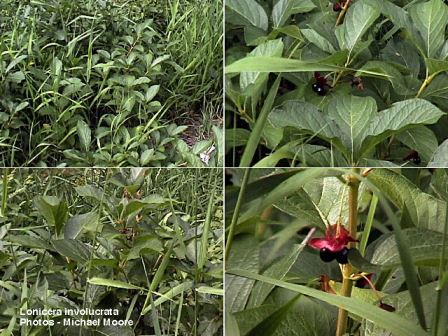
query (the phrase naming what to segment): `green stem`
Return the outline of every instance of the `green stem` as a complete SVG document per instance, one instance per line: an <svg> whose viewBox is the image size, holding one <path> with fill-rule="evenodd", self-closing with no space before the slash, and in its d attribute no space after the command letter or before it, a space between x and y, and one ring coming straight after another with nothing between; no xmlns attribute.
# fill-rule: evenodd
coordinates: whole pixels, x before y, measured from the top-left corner
<svg viewBox="0 0 448 336"><path fill-rule="evenodd" d="M351 237L356 238L357 232L357 224L358 194L360 182L356 176L359 175L359 168L353 168L353 175L348 176L349 196L349 232ZM342 266L342 271L343 279L341 295L347 297L351 296L353 282L348 278L351 276L353 269L352 265L349 263ZM338 314L336 336L341 336L346 333L348 318L348 312L340 307ZM348 247L353 247L357 243L351 242Z"/></svg>
<svg viewBox="0 0 448 336"><path fill-rule="evenodd" d="M260 240L264 237L267 227L266 221L270 218L271 215L273 210L273 206L268 206L270 207L265 208L261 214L260 219L256 225L255 235L256 239Z"/></svg>
<svg viewBox="0 0 448 336"><path fill-rule="evenodd" d="M427 76L426 78L419 89L417 94L416 97L416 98L420 97L420 96L429 84L430 84L434 77L434 75L430 75L432 76Z"/></svg>
<svg viewBox="0 0 448 336"><path fill-rule="evenodd" d="M251 168L249 167L245 169L245 171L240 190L235 208L232 218L230 226L228 235L226 241L225 256L225 260L227 260L233 240L234 235L237 222L238 221L239 213L241 206L242 205L246 187L249 179Z"/></svg>

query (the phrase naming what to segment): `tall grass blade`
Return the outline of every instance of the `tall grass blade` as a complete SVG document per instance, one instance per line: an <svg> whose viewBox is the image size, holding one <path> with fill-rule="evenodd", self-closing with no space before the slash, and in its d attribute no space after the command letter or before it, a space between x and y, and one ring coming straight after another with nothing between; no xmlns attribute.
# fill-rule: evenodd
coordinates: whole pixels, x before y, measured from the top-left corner
<svg viewBox="0 0 448 336"><path fill-rule="evenodd" d="M402 232L401 227L406 227L407 223L411 220L406 206L403 206L401 220L399 224L397 220L392 220L392 224L399 254L408 289L421 327L426 330L426 324L423 304L418 281L417 273L407 240Z"/></svg>
<svg viewBox="0 0 448 336"><path fill-rule="evenodd" d="M272 86L262 108L262 109L256 121L253 129L248 140L241 159L239 166L242 167L246 167L250 166L255 152L259 144L268 116L272 109L274 102L280 83L281 79L281 75L278 75L277 79Z"/></svg>
<svg viewBox="0 0 448 336"><path fill-rule="evenodd" d="M256 274L243 270L238 270L228 270L227 273L261 281L299 293L310 296L346 310L349 312L371 321L380 327L388 330L395 336L428 336L428 333L412 322L396 314L388 312L380 308L353 297L345 297L338 295L331 294L301 285L293 284Z"/></svg>

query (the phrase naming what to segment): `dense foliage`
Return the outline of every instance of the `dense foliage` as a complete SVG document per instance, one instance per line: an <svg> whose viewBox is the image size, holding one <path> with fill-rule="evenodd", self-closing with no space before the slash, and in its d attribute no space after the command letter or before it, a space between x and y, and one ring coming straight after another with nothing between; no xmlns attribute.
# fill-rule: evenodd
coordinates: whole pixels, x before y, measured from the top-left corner
<svg viewBox="0 0 448 336"><path fill-rule="evenodd" d="M448 172L444 170L411 169L391 170L385 168L363 169L308 168L304 169L252 169L248 172L243 169L229 169L226 203L226 326L227 335L301 336L316 335L327 336L338 335L373 336L446 335L448 331L446 303L448 298L447 267L448 238L447 201Z"/></svg>
<svg viewBox="0 0 448 336"><path fill-rule="evenodd" d="M0 141L1 147L0 158L3 166L166 166L170 164L200 166L206 164L214 166L219 164L221 137L220 127L222 98L222 6L219 1L185 0L162 1L146 0L142 1L92 0L71 1L67 0L33 1L4 0L0 4Z"/></svg>
<svg viewBox="0 0 448 336"><path fill-rule="evenodd" d="M404 0L228 0L226 4L226 99L226 145L228 165L268 167L280 166L386 166L398 165L443 167L448 163L447 119L448 105L448 44L447 40L448 6L443 0L416 1Z"/></svg>
<svg viewBox="0 0 448 336"><path fill-rule="evenodd" d="M0 222L0 326L2 336L17 335L157 335L197 335L210 336L222 333L222 223L223 219L222 200L222 175L219 169L133 169L120 170L78 169L33 170L23 169L2 172L2 196ZM35 320L54 320L55 326L19 326L19 312L36 308L57 309L103 309L107 308L118 309L120 315L111 317L120 320L130 319L135 323L132 327L64 327L56 323L64 318L79 319L92 319L96 316L73 316L39 315L29 318Z"/></svg>

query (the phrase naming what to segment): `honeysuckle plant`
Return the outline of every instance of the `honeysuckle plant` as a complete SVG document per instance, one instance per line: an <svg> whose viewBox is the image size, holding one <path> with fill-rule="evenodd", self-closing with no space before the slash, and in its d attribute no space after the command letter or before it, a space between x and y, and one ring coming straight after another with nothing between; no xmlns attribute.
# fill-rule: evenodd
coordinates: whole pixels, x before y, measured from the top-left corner
<svg viewBox="0 0 448 336"><path fill-rule="evenodd" d="M148 169L144 168L124 169L34 169L0 169L1 205L0 210L0 332L2 336L25 335L77 335L130 336L147 334L160 335L203 335L222 334L223 266L221 173L220 169ZM112 319L116 324L65 324L64 319L75 321L83 318L87 320ZM114 309L119 315L97 315L70 313L81 310ZM34 324L19 323L28 308L40 312L27 318Z"/></svg>
<svg viewBox="0 0 448 336"><path fill-rule="evenodd" d="M0 6L0 166L72 166L85 167L152 166L157 167L173 165L192 166L221 166L222 74L222 27L215 22L222 22L222 1L183 0L171 1L136 0L122 1L59 0L45 1L2 0Z"/></svg>
<svg viewBox="0 0 448 336"><path fill-rule="evenodd" d="M446 134L448 105L447 95L448 45L447 39L448 7L442 0L414 1L397 0L305 1L281 0L228 0L226 4L226 104L227 118L226 144L228 166L250 166L263 167L286 166L442 166L447 163L448 143Z"/></svg>
<svg viewBox="0 0 448 336"><path fill-rule="evenodd" d="M226 333L232 335L309 335L403 335L446 335L448 328L445 322L446 310L443 303L448 298L447 267L447 229L448 174L445 169L335 168L275 169L235 168L228 170L226 193L226 289Z"/></svg>

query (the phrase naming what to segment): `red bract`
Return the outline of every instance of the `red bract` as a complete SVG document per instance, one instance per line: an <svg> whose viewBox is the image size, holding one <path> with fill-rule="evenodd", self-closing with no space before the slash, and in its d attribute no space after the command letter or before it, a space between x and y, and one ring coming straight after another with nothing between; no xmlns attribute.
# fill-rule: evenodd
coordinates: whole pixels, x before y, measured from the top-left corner
<svg viewBox="0 0 448 336"><path fill-rule="evenodd" d="M338 225L334 224L327 227L325 235L325 238L314 238L310 240L309 245L310 246L315 249L319 249L319 250L324 248L332 252L338 252L344 249L345 246L350 242L354 242L357 240L350 236L349 231L345 229L341 224L338 230Z"/></svg>

